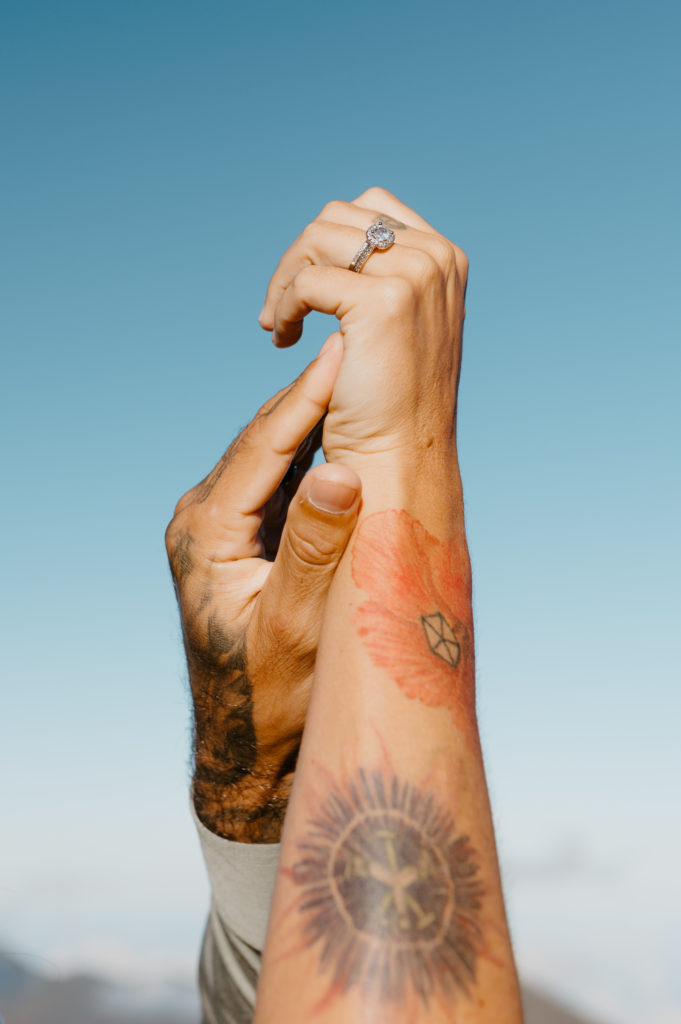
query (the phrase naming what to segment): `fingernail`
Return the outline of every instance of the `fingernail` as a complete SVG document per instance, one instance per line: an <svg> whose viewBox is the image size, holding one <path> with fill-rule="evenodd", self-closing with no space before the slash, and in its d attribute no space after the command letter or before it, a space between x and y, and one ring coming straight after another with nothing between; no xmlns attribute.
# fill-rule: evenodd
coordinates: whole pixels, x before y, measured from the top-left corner
<svg viewBox="0 0 681 1024"><path fill-rule="evenodd" d="M320 357L330 349L332 348L335 341L335 337L332 333L326 340L320 349L318 354L318 358Z"/></svg>
<svg viewBox="0 0 681 1024"><path fill-rule="evenodd" d="M272 330L272 342L276 347L278 344L278 338L276 330Z"/></svg>
<svg viewBox="0 0 681 1024"><path fill-rule="evenodd" d="M266 310L264 305L258 317L258 321L261 325L262 326L265 316L265 312Z"/></svg>
<svg viewBox="0 0 681 1024"><path fill-rule="evenodd" d="M356 489L336 481L318 478L313 481L308 492L308 499L316 507L323 511L338 514L346 511L351 507L357 496Z"/></svg>

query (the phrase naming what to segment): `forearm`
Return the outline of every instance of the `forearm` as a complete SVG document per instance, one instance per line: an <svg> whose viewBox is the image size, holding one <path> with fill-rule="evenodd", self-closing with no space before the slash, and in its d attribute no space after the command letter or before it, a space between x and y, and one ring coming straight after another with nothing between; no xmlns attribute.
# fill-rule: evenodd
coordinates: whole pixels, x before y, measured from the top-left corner
<svg viewBox="0 0 681 1024"><path fill-rule="evenodd" d="M456 1006L456 1021L509 1023L522 1020L514 966L504 911L490 813L476 723L470 578L457 465L423 457L418 472L395 477L388 473L363 480L364 503L360 523L330 590L319 648L312 699L284 835L279 874L268 934L256 1021L305 1022L323 1005L327 1021L451 1021Z"/></svg>
<svg viewBox="0 0 681 1024"><path fill-rule="evenodd" d="M187 644L188 660L194 708L194 757L193 798L198 817L210 831L221 837L244 843L271 843L279 841L291 786L292 774L291 756L298 747L293 743L267 744L268 728L258 721L245 638L230 637L213 624L212 629L214 653L210 657L193 655L191 644Z"/></svg>

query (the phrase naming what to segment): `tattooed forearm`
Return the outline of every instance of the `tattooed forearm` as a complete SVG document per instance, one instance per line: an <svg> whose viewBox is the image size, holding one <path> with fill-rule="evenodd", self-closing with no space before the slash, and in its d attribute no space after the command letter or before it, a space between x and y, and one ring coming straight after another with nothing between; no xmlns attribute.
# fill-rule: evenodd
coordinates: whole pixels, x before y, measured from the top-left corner
<svg viewBox="0 0 681 1024"><path fill-rule="evenodd" d="M387 671L408 698L415 699L430 707L448 707L461 717L470 719L474 713L474 665L471 608L470 570L459 544L441 542L405 511L388 510L368 517L359 527L352 555L352 573L355 584L370 597L357 610L358 630L374 663Z"/></svg>
<svg viewBox="0 0 681 1024"><path fill-rule="evenodd" d="M307 838L298 844L300 858L293 868L293 880L300 890L298 907L307 944L318 951L320 971L329 975L329 990L339 994L353 987L395 1004L415 994L427 1008L432 998L450 998L457 993L469 994L475 981L477 952L481 944L480 913L483 888L478 878L477 857L467 836L458 834L452 819L432 796L395 777L360 771L355 779L333 789L308 824Z"/></svg>
<svg viewBox="0 0 681 1024"><path fill-rule="evenodd" d="M199 644L192 638L191 631L185 637L194 708L195 769L193 788L195 807L200 820L212 831L226 838L246 842L270 842L278 840L290 790L289 765L272 771L258 761L258 746L253 717L253 688L249 677L244 636L229 636L214 617L209 617L207 627L208 644Z"/></svg>
<svg viewBox="0 0 681 1024"><path fill-rule="evenodd" d="M442 613L438 611L430 615L421 615L421 621L429 650L453 668L458 668L461 651L461 645L454 628L447 620ZM463 633L463 625L457 622L459 636Z"/></svg>

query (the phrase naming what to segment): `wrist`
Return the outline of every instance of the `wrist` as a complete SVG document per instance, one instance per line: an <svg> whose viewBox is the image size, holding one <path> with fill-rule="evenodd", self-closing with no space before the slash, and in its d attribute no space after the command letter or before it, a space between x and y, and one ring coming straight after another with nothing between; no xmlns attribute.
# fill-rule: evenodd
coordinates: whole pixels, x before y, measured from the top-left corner
<svg viewBox="0 0 681 1024"><path fill-rule="evenodd" d="M362 480L362 500L360 519L377 512L390 508L406 510L437 535L443 538L465 533L463 490L457 454L451 451L434 450L418 456L412 452L402 454L393 460L365 457L352 465Z"/></svg>
<svg viewBox="0 0 681 1024"><path fill-rule="evenodd" d="M271 843L279 841L292 783L292 772L275 778L261 774L256 770L247 773L237 782L227 785L220 781L221 775L219 771L210 770L206 765L197 764L192 783L192 794L197 816L204 826L215 834L232 841L247 843Z"/></svg>

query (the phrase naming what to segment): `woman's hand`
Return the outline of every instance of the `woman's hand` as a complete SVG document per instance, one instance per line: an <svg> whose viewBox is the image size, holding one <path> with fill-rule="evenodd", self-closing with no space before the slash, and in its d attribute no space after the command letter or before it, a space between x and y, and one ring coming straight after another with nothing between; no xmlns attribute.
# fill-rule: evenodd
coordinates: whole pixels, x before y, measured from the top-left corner
<svg viewBox="0 0 681 1024"><path fill-rule="evenodd" d="M195 731L194 801L199 817L208 828L224 837L247 842L278 841L305 719L325 599L333 575L358 517L360 480L348 467L324 465L309 470L320 435L320 421L327 409L342 356L342 347L337 339L329 344L294 383L269 400L233 443L210 475L181 498L165 536L179 604L194 707Z"/></svg>
<svg viewBox="0 0 681 1024"><path fill-rule="evenodd" d="M301 336L304 318L312 309L337 316L345 352L324 428L323 445L326 458L361 470L368 455L371 471L378 465L388 469L395 465L417 469L434 453L452 456L455 443L455 422L467 269L466 255L391 194L375 187L351 202L330 202L304 230L283 257L269 284L260 324L272 332L275 345L292 346ZM396 241L389 249L372 253L360 274L346 269L364 242L366 228L379 217L395 232Z"/></svg>

